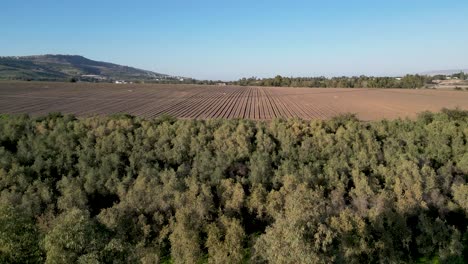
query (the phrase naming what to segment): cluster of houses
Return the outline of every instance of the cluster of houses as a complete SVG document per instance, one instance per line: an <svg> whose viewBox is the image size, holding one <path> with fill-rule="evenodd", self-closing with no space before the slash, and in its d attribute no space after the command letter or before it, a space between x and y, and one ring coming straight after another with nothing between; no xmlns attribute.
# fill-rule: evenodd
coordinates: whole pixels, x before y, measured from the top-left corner
<svg viewBox="0 0 468 264"><path fill-rule="evenodd" d="M113 82L116 84L131 84L134 82L128 82L124 80L117 80Z"/></svg>
<svg viewBox="0 0 468 264"><path fill-rule="evenodd" d="M185 80L183 77L175 76L164 76L154 79L154 81L158 81L156 82L167 80L176 80L182 82Z"/></svg>
<svg viewBox="0 0 468 264"><path fill-rule="evenodd" d="M99 80L107 80L107 77L102 76L98 75L81 75L81 77L86 78L94 79Z"/></svg>

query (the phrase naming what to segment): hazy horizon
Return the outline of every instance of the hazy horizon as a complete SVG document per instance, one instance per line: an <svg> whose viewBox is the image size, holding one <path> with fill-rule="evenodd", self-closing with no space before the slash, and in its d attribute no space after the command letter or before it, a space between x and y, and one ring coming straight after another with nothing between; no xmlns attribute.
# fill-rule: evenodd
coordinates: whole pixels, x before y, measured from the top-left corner
<svg viewBox="0 0 468 264"><path fill-rule="evenodd" d="M162 73L204 79L233 80L248 76L269 77L279 74L285 76L355 76L360 75L395 76L410 73L468 68L468 37L465 33L468 25L468 1L396 1L381 3L374 1L336 1L329 3L314 1L290 1L286 3L278 1L238 1L231 3L216 1L200 1L195 3L187 1L140 1L131 3L123 1L82 1L73 4L48 0L26 4L16 1L7 2L2 5L3 11L0 21L5 26L0 28L0 56L14 56L52 54L66 54L81 55L94 60L110 62Z"/></svg>

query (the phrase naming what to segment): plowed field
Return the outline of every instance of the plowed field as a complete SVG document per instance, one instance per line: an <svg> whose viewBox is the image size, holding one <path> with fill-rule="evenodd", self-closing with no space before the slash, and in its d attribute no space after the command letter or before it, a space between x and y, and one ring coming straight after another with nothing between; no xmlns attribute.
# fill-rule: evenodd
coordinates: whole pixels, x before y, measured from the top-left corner
<svg viewBox="0 0 468 264"><path fill-rule="evenodd" d="M115 84L12 82L0 82L0 113L26 113L34 115L42 115L51 112L71 113L80 116L126 113L137 116L154 117L165 114L181 118L195 118L199 119L216 118L242 118L267 120L280 117L284 118L299 117L305 119L326 119L342 113L356 113L361 120L372 120L384 118L413 117L418 113L426 110L437 111L444 107L468 109L468 91L430 90L374 89L292 88L249 87L229 86L160 85L132 84L119 85Z"/></svg>

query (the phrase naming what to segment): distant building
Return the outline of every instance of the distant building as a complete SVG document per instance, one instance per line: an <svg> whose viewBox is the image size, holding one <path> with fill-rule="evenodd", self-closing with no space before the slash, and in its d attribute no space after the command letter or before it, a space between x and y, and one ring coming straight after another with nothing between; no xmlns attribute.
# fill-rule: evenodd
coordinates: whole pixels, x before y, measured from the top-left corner
<svg viewBox="0 0 468 264"><path fill-rule="evenodd" d="M403 80L402 79L401 77L396 77L395 79L399 81Z"/></svg>
<svg viewBox="0 0 468 264"><path fill-rule="evenodd" d="M125 84L128 82L121 80L117 80L113 83L118 84Z"/></svg>
<svg viewBox="0 0 468 264"><path fill-rule="evenodd" d="M106 77L98 75L81 75L81 77L94 79L99 80L103 80L107 79Z"/></svg>
<svg viewBox="0 0 468 264"><path fill-rule="evenodd" d="M219 86L226 86L227 84L223 82L221 82L216 84Z"/></svg>

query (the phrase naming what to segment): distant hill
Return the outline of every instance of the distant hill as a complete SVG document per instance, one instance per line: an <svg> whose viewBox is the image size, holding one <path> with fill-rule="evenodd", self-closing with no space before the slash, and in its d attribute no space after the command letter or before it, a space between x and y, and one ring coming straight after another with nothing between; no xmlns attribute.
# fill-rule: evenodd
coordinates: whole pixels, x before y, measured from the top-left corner
<svg viewBox="0 0 468 264"><path fill-rule="evenodd" d="M78 55L40 55L36 56L10 57L0 57L0 79L42 80L69 80L72 78L102 80L152 80L160 78L175 78L167 75L139 69L106 62L95 61Z"/></svg>
<svg viewBox="0 0 468 264"><path fill-rule="evenodd" d="M468 69L458 69L454 70L445 70L431 71L423 72L420 74L425 75L431 76L440 75L450 75L460 73L461 71L465 73L468 73Z"/></svg>

